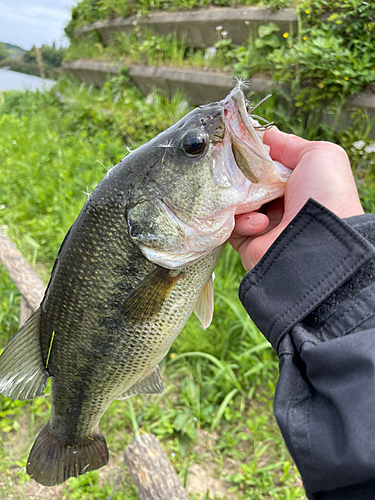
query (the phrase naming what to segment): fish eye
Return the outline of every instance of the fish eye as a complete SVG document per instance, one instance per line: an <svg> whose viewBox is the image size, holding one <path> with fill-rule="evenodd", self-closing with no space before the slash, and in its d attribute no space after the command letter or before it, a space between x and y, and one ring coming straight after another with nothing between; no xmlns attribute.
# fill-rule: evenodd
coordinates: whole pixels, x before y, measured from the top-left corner
<svg viewBox="0 0 375 500"><path fill-rule="evenodd" d="M193 130L186 133L181 142L181 146L185 153L189 156L197 156L203 152L208 142L208 136L204 131L200 130Z"/></svg>

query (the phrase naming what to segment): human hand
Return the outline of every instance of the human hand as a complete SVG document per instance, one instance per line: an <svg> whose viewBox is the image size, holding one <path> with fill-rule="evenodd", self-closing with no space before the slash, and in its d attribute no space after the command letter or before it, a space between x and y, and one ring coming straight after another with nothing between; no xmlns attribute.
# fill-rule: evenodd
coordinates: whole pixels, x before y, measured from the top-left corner
<svg viewBox="0 0 375 500"><path fill-rule="evenodd" d="M272 159L280 162L293 171L287 183L284 198L280 198L270 203L264 207L263 213L253 212L236 216L236 223L235 228L229 240L234 249L240 254L244 268L248 270L252 269L265 253L275 240L291 221L310 197L316 200L341 218L359 215L364 213L359 200L358 194L347 155L341 147L332 143L320 141L308 141L299 137L281 132L276 128L272 128L264 134L264 143L270 147L270 155Z"/></svg>

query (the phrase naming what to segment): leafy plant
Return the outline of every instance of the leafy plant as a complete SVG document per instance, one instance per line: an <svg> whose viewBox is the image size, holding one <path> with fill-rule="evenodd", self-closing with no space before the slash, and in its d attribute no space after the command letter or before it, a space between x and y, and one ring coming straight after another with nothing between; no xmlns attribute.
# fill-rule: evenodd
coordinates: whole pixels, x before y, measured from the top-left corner
<svg viewBox="0 0 375 500"><path fill-rule="evenodd" d="M254 42L255 47L260 50L265 49L274 49L280 47L281 43L279 38L275 33L281 30L280 29L279 26L272 22L268 23L269 24L259 26L258 31L258 38Z"/></svg>

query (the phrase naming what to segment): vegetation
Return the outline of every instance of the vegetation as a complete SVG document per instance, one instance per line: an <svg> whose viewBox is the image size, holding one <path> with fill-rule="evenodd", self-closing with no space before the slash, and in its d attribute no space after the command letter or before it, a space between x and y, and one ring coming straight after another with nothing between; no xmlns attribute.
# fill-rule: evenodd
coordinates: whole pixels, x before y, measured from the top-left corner
<svg viewBox="0 0 375 500"><path fill-rule="evenodd" d="M80 26L109 18L120 17L127 17L131 15L144 15L157 10L165 10L172 11L193 9L212 6L213 7L219 7L255 5L267 6L272 9L276 9L286 7L295 3L295 0L81 0L77 5L72 8L72 15L70 20L65 29L66 34L71 40L75 38L75 30Z"/></svg>
<svg viewBox="0 0 375 500"><path fill-rule="evenodd" d="M132 62L144 64L166 64L174 66L207 67L241 75L247 77L260 74L267 75L288 89L296 107L300 107L305 111L311 111L326 105L331 114L342 108L348 98L366 89L375 90L375 4L356 0L332 1L322 0L304 0L298 7L299 26L297 33L280 32L279 26L272 22L259 27L257 39L251 36L246 43L240 46L233 45L229 34L221 26L217 26L218 40L214 47L207 51L187 47L185 43L171 35L163 37L144 32L136 25L133 34L114 33L110 47L103 47L96 33L79 40L73 39L67 54L67 59L75 59L80 57L114 59L126 65ZM86 0L77 5L78 10L88 5ZM77 19L85 19L77 14ZM119 5L128 5L119 1Z"/></svg>
<svg viewBox="0 0 375 500"><path fill-rule="evenodd" d="M56 48L55 43L51 46L44 44L40 48L32 47L32 49L25 51L17 57L12 57L11 53L7 49L6 57L1 58L1 43L0 46L0 66L9 66L11 70L33 75L54 79L60 74L60 70L65 52L65 48ZM38 62L37 50L39 50L40 57Z"/></svg>
<svg viewBox="0 0 375 500"><path fill-rule="evenodd" d="M9 53L7 48L6 47L3 43L0 43L0 61L9 57Z"/></svg>
<svg viewBox="0 0 375 500"><path fill-rule="evenodd" d="M26 51L20 47L19 46L8 43L4 43L3 45L5 46L8 51L8 57L14 58L19 56L23 54Z"/></svg>

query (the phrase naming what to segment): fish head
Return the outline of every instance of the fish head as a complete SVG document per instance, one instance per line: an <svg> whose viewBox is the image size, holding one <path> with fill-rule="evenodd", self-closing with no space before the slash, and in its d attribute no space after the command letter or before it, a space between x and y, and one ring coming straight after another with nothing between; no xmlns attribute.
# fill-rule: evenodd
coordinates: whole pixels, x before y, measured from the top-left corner
<svg viewBox="0 0 375 500"><path fill-rule="evenodd" d="M143 161L147 169L146 173L132 190L127 209L127 217L130 235L148 260L167 268L174 269L192 264L226 241L234 229L234 215L259 209L263 204L283 195L289 171L271 159L247 112L244 95L240 88L236 87L224 100L196 108L175 124L140 149L144 150ZM142 153L137 160L142 162Z"/></svg>

